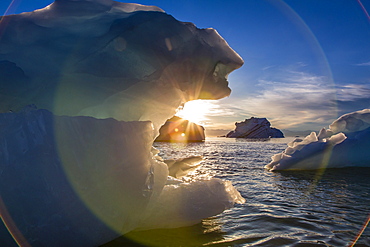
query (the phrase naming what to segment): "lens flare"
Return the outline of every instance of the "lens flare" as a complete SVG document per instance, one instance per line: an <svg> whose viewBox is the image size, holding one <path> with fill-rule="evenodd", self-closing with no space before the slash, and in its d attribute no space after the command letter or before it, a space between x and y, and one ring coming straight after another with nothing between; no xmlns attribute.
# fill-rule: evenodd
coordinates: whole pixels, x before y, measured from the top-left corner
<svg viewBox="0 0 370 247"><path fill-rule="evenodd" d="M357 1L359 4L364 13L369 21L370 21L370 16L366 9L360 0L357 0Z"/></svg>
<svg viewBox="0 0 370 247"><path fill-rule="evenodd" d="M355 245L363 233L367 227L370 221L370 214L367 219L363 225L361 229L354 240L353 239L352 243L351 243L347 246L351 247L355 246Z"/></svg>
<svg viewBox="0 0 370 247"><path fill-rule="evenodd" d="M13 220L7 209L7 208L4 203L1 196L0 197L0 218L7 229L9 233L17 244L18 246L27 247L31 247L31 246L27 241L21 232L18 228L16 224Z"/></svg>

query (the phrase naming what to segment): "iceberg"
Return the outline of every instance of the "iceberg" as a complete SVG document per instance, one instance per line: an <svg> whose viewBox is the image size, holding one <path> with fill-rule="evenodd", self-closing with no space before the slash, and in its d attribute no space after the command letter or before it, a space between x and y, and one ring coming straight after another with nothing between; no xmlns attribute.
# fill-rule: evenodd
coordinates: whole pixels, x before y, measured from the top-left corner
<svg viewBox="0 0 370 247"><path fill-rule="evenodd" d="M199 165L202 157L192 157L176 160L163 160L152 146L161 126L176 113L177 108L189 100L202 99L217 99L230 95L230 90L226 78L229 73L243 65L243 60L214 29L198 29L191 23L179 22L158 7L116 2L109 0L57 0L50 5L37 11L1 17L0 58L0 211L2 220L20 246L98 246L132 230L185 226L197 223L202 219L218 214L234 205L245 201L230 182L214 178L186 182L180 178Z"/></svg>
<svg viewBox="0 0 370 247"><path fill-rule="evenodd" d="M323 128L317 135L314 131L303 139L296 139L289 143L287 148L282 152L273 156L271 162L264 167L269 171L282 170L322 169L329 168L360 167L369 167L370 155L368 151L370 147L370 109L363 110L354 112L343 115L332 123L328 129Z"/></svg>
<svg viewBox="0 0 370 247"><path fill-rule="evenodd" d="M156 133L166 120L175 115L178 106L190 100L199 99L218 99L229 95L231 91L228 86L227 75L242 65L243 61L238 54L229 47L225 40L213 29L198 29L191 23L181 23L158 8L126 3L121 3L110 0L59 0L44 8L31 12L2 17L2 30L0 42L0 71L1 76L0 87L0 112L17 111L27 105L34 104L41 109L47 109L57 115L79 116L84 115L99 118L113 118L123 121L152 121Z"/></svg>
<svg viewBox="0 0 370 247"><path fill-rule="evenodd" d="M176 116L175 116L170 119L168 119L164 125L160 128L159 132L160 132L159 136L154 140L157 142L201 142L205 140L205 134L204 127L200 125L193 123L189 121Z"/></svg>
<svg viewBox="0 0 370 247"><path fill-rule="evenodd" d="M203 157L201 156L192 156L190 157L178 159L172 159L164 160L168 167L170 177L179 178L186 176L189 172L195 170L198 166L199 168L201 161L202 163Z"/></svg>
<svg viewBox="0 0 370 247"><path fill-rule="evenodd" d="M235 124L236 127L234 131L230 131L226 136L226 137L231 138L284 138L284 134L278 129L269 126L271 126L271 125L269 121L265 118L259 118L251 117L251 118L239 123L237 121Z"/></svg>

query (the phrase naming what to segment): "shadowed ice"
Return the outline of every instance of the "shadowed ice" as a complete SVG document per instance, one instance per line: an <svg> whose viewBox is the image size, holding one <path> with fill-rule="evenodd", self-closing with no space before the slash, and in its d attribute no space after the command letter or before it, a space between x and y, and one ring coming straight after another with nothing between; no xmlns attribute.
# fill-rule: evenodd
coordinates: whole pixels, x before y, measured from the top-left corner
<svg viewBox="0 0 370 247"><path fill-rule="evenodd" d="M182 176L196 166L190 159L165 163L158 155L152 144L164 122L176 113L177 108L190 100L201 99L217 99L230 95L227 74L243 65L243 61L214 29L198 29L193 24L180 22L157 7L115 2L110 0L57 0L50 5L38 11L1 17L0 60L0 175L1 215L7 226L20 245L45 246L98 246L134 229L184 226L199 222L203 219L221 212L244 200L230 182L214 178L186 183L167 176ZM185 170L185 161L191 161Z"/></svg>

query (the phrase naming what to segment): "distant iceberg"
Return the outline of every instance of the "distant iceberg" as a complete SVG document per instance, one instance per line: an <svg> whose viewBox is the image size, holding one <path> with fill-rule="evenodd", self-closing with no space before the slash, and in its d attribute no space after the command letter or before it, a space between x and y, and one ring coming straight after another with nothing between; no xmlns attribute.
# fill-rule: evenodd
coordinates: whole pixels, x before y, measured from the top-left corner
<svg viewBox="0 0 370 247"><path fill-rule="evenodd" d="M159 132L160 132L159 136L154 140L157 142L201 142L205 140L205 131L203 126L196 124L184 119L175 116L170 119L168 119L164 125L160 128Z"/></svg>
<svg viewBox="0 0 370 247"><path fill-rule="evenodd" d="M265 118L258 118L252 117L249 119L244 120L246 121L240 122L236 122L235 125L236 127L234 131L230 131L226 136L226 137L233 138L284 138L284 134L278 129L271 127L271 125L269 121Z"/></svg>
<svg viewBox="0 0 370 247"><path fill-rule="evenodd" d="M230 90L226 78L228 74L242 65L243 61L213 29L198 29L193 24L180 22L157 7L115 2L110 0L57 0L52 4L37 11L2 17L2 31L0 43L0 207L2 218L21 246L98 246L134 229L143 229L188 226L245 201L229 182L214 178L185 183L180 178L200 164L200 157L166 161L161 159L152 144L166 120L174 115L179 106L190 100L199 99L217 99L230 95Z"/></svg>
<svg viewBox="0 0 370 247"><path fill-rule="evenodd" d="M366 109L343 115L332 123L327 130L324 128L317 134L313 132L303 139L296 139L288 144L288 147L282 152L273 156L271 162L264 167L270 171L281 170L316 169L331 168L356 167L370 167L370 109Z"/></svg>

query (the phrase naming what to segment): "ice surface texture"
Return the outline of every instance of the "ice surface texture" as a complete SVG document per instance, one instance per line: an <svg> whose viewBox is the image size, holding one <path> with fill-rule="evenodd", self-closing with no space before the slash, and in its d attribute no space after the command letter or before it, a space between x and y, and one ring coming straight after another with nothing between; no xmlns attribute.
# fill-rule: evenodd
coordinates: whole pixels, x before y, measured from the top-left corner
<svg viewBox="0 0 370 247"><path fill-rule="evenodd" d="M151 164L148 156L151 149L150 140L151 126L149 122L119 122L113 119L97 120L91 117L54 117L48 110L26 110L19 113L0 113L1 128L0 141L1 145L0 190L1 196L13 223L9 227L13 233L19 231L31 246L68 246L79 243L83 246L96 246L119 236L118 230L126 231L135 227L137 223L135 222L147 205L150 195L144 197L143 190Z"/></svg>
<svg viewBox="0 0 370 247"><path fill-rule="evenodd" d="M197 29L193 24L180 22L156 7L120 3L109 0L58 0L43 9L28 13L3 17L1 22L0 55L0 201L1 214L12 233L20 243L35 246L97 246L107 242L122 234L137 228L177 227L197 223L202 219L219 213L244 200L228 181L213 179L185 183L175 178L168 179L169 165L172 176L183 176L198 165L199 157L167 162L168 166L151 146L158 133L158 129L169 118L173 116L180 105L193 99L217 99L230 95L226 75L243 64L242 60L213 29Z"/></svg>
<svg viewBox="0 0 370 247"><path fill-rule="evenodd" d="M288 144L288 147L281 153L274 155L271 162L264 167L270 171L277 170L315 169L328 168L355 167L369 167L370 155L368 151L370 147L370 109L364 109L364 110L346 114L342 116L333 122L327 131L324 127L317 136L315 131L303 139L296 139Z"/></svg>
<svg viewBox="0 0 370 247"><path fill-rule="evenodd" d="M148 7L140 5L120 3L108 0L93 1L81 0L75 1L59 0L43 9L28 13L3 17L0 44L0 69L1 75L0 88L5 89L0 91L0 112L20 109L26 105L35 104L38 108L47 109L58 115L85 115L100 118L112 117L118 120L129 121L151 120L157 130L169 118L173 116L179 105L192 99L217 99L229 95L230 91L226 77L229 73L243 64L243 60L227 44L214 29L197 29L193 24L180 22L156 7Z"/></svg>

